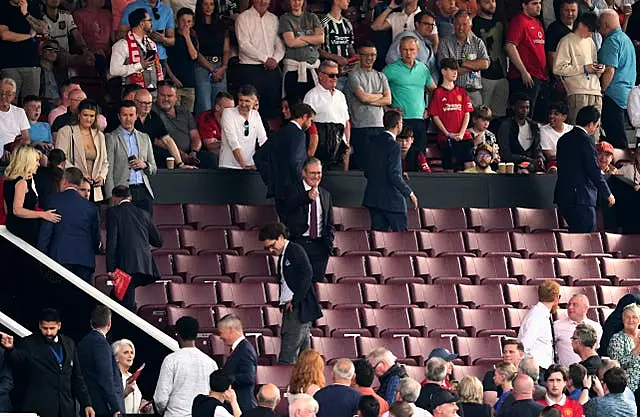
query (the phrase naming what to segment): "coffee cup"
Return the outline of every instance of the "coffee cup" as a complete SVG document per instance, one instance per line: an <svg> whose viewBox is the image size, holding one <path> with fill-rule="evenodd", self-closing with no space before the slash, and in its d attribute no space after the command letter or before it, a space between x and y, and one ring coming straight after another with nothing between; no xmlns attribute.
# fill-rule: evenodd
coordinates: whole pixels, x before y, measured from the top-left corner
<svg viewBox="0 0 640 417"><path fill-rule="evenodd" d="M498 166L498 172L501 173L506 173L506 164L504 163L499 163Z"/></svg>
<svg viewBox="0 0 640 417"><path fill-rule="evenodd" d="M174 169L175 165L175 158L173 157L167 157L166 160L166 164L168 169Z"/></svg>
<svg viewBox="0 0 640 417"><path fill-rule="evenodd" d="M514 172L514 163L512 162L508 162L510 163L506 163L506 173L513 174Z"/></svg>

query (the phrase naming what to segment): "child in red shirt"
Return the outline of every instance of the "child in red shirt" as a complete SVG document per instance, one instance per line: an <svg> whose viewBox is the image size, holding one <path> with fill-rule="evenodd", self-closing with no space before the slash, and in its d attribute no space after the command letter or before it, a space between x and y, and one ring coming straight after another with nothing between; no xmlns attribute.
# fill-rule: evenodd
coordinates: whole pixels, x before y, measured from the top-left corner
<svg viewBox="0 0 640 417"><path fill-rule="evenodd" d="M443 78L442 83L434 92L429 104L429 112L435 125L438 129L437 137L443 157L443 168L449 172L453 172L454 167L460 169L462 164L464 169L473 168L473 138L467 129L473 107L465 89L455 85L458 73L458 62L452 58L443 58L440 63L441 71Z"/></svg>

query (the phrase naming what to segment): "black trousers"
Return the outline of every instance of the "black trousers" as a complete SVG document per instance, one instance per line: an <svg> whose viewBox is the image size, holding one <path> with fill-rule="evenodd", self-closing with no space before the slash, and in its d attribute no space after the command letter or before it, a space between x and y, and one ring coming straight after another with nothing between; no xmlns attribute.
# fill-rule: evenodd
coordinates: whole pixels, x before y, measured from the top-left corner
<svg viewBox="0 0 640 417"><path fill-rule="evenodd" d="M287 100L290 106L299 102L301 102L308 91L315 87L315 85L311 73L312 70L307 70L307 83L298 83L298 75L297 71L291 71L286 73L284 77L284 89Z"/></svg>
<svg viewBox="0 0 640 417"><path fill-rule="evenodd" d="M350 169L360 169L364 170L366 167L370 138L380 134L385 130L381 127L366 127L364 128L351 128L351 146L353 153L350 159Z"/></svg>
<svg viewBox="0 0 640 417"><path fill-rule="evenodd" d="M270 119L281 117L280 103L282 92L281 84L282 82L282 75L279 66L272 70L268 70L262 65L257 65L241 64L237 66L235 76L238 82L238 87L250 84L255 86L259 94L259 111L262 117Z"/></svg>
<svg viewBox="0 0 640 417"><path fill-rule="evenodd" d="M92 277L94 273L94 268L90 268L86 266L82 265L74 264L64 264L63 266L68 270L76 275L85 281L91 284L92 282Z"/></svg>
<svg viewBox="0 0 640 417"><path fill-rule="evenodd" d="M595 231L596 227L596 210L594 206L580 205L559 205L559 209L560 213L564 218L568 224L570 233L590 233Z"/></svg>
<svg viewBox="0 0 640 417"><path fill-rule="evenodd" d="M313 282L326 282L325 275L330 253L325 241L321 238L315 239L302 237L295 239L295 242L301 245L305 251L311 263L313 271Z"/></svg>
<svg viewBox="0 0 640 417"><path fill-rule="evenodd" d="M370 207L369 209L371 220L371 228L375 231L382 231L384 232L391 231L395 232L407 230L407 213L393 212Z"/></svg>
<svg viewBox="0 0 640 417"><path fill-rule="evenodd" d="M129 186L132 197L132 204L137 207L146 211L153 215L153 198L149 192L144 184L134 184Z"/></svg>
<svg viewBox="0 0 640 417"><path fill-rule="evenodd" d="M409 127L413 130L414 136L414 141L412 147L417 149L421 152L425 152L427 141L426 135L427 133L427 122L423 119L403 119L403 126Z"/></svg>
<svg viewBox="0 0 640 417"><path fill-rule="evenodd" d="M538 99L541 91L546 85L546 81L538 80L540 79L533 78L533 87L526 87L523 82L521 77L509 79L509 91L510 97L516 92L521 92L530 97L530 115L535 120L546 120L546 107L543 109L538 109L537 106Z"/></svg>
<svg viewBox="0 0 640 417"><path fill-rule="evenodd" d="M623 149L628 149L628 143L625 132L625 115L624 117L625 110L618 106L613 99L605 95L603 97L603 105L601 118L602 122L602 126L605 133L606 141L613 145L614 148Z"/></svg>

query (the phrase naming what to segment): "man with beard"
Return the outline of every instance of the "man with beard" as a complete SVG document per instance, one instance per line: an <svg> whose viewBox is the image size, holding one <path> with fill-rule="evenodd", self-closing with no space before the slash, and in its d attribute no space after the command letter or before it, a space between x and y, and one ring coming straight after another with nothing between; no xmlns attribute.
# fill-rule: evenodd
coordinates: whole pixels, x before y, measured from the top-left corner
<svg viewBox="0 0 640 417"><path fill-rule="evenodd" d="M554 345L554 331L552 323L552 314L557 310L560 297L560 285L555 281L550 279L543 282L538 289L539 302L528 311L522 321L518 338L522 342L525 349L525 354L535 357L541 370L540 375L544 379L547 370L552 364L557 363L556 356L556 351Z"/></svg>
<svg viewBox="0 0 640 417"><path fill-rule="evenodd" d="M58 312L52 309L45 309L40 312L39 320L40 334L33 334L23 339L14 347L14 337L4 333L0 333L0 343L8 352L9 359L13 364L21 367L24 371L28 380L23 403L19 410L26 413L34 413L41 417L75 416L77 412L75 405L77 399L84 411L82 415L86 417L95 417L88 391L80 369L76 347L72 339L58 333L62 324Z"/></svg>
<svg viewBox="0 0 640 417"><path fill-rule="evenodd" d="M490 145L483 144L479 144L476 148L474 152L474 158L475 166L467 169L463 172L474 173L495 174L490 165L493 161L493 150Z"/></svg>

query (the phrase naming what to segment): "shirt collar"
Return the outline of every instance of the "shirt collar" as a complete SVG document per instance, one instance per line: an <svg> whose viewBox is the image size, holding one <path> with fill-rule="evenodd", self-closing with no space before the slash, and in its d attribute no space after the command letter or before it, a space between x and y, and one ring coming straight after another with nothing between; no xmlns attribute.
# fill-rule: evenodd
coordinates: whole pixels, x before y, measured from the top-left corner
<svg viewBox="0 0 640 417"><path fill-rule="evenodd" d="M312 189L312 187L306 183L306 182L303 178L303 186L306 192L307 191L308 191Z"/></svg>
<svg viewBox="0 0 640 417"><path fill-rule="evenodd" d="M299 123L294 120L291 120L291 123L295 124L301 131L302 129L302 128Z"/></svg>
<svg viewBox="0 0 640 417"><path fill-rule="evenodd" d="M117 204L120 205L124 203L131 203L131 199L125 199L119 202L121 203Z"/></svg>
<svg viewBox="0 0 640 417"><path fill-rule="evenodd" d="M335 89L332 91L325 88L320 84L318 83L317 87L321 90L320 91L329 93L331 95L335 94L336 89Z"/></svg>
<svg viewBox="0 0 640 417"><path fill-rule="evenodd" d="M102 336L106 338L106 333L105 333L98 329L92 329L95 331L102 335Z"/></svg>
<svg viewBox="0 0 640 417"><path fill-rule="evenodd" d="M239 344L244 340L245 340L245 336L243 335L242 335L239 337L233 342L232 347L232 351L234 351Z"/></svg>
<svg viewBox="0 0 640 417"><path fill-rule="evenodd" d="M567 398L565 394L563 394L558 402L554 402L546 393L545 398L545 399L548 405L551 406L555 405L564 406L566 402Z"/></svg>
<svg viewBox="0 0 640 417"><path fill-rule="evenodd" d="M390 131L386 130L385 132L392 136L393 139L396 140L396 135Z"/></svg>

